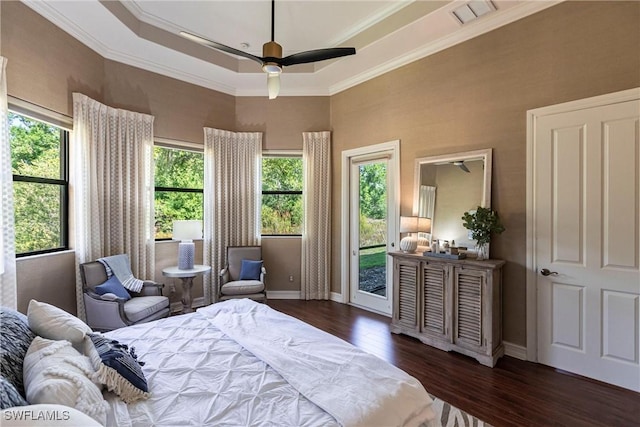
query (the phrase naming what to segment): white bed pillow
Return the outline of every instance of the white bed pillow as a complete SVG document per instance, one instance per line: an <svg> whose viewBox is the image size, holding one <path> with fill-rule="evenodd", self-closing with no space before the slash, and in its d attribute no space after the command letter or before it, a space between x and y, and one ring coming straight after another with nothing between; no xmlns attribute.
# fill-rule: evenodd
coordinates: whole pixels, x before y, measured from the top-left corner
<svg viewBox="0 0 640 427"><path fill-rule="evenodd" d="M91 328L78 318L67 312L55 306L32 299L29 304L27 316L30 329L39 336L54 340L67 340L74 344L77 348L81 348L85 335L93 332Z"/></svg>
<svg viewBox="0 0 640 427"><path fill-rule="evenodd" d="M57 341L36 337L29 348L24 360L24 380L27 401L33 404L59 404L72 407L84 413L104 425L106 421L107 404L95 379L96 374L88 358L82 355L67 341Z"/></svg>
<svg viewBox="0 0 640 427"><path fill-rule="evenodd" d="M81 412L71 407L55 404L37 404L33 405L14 407L2 410L0 416L3 427L40 427L63 426L90 427L100 427L101 425L92 418Z"/></svg>

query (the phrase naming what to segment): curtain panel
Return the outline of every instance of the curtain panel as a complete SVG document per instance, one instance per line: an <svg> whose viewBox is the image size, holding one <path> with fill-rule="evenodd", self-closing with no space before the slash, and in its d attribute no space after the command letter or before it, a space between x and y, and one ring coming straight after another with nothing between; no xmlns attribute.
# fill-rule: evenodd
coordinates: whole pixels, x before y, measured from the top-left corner
<svg viewBox="0 0 640 427"><path fill-rule="evenodd" d="M13 183L9 134L7 89L6 72L7 59L0 56L0 197L2 205L0 209L0 224L2 228L0 235L0 305L17 310L17 295L15 249L15 240L13 190Z"/></svg>
<svg viewBox="0 0 640 427"><path fill-rule="evenodd" d="M330 132L303 132L303 173L304 189L303 204L304 212L302 242L302 259L301 268L302 274L301 297L306 300L315 299L326 300L330 298L331 246L331 145Z"/></svg>
<svg viewBox="0 0 640 427"><path fill-rule="evenodd" d="M77 283L76 287L78 316L85 319L82 285L79 270L79 264L107 256L125 253L130 257L132 271L137 278L154 278L154 237L153 125L154 116L108 107L80 93L73 93L74 124L71 148L72 160L71 189L75 205L74 220Z"/></svg>
<svg viewBox="0 0 640 427"><path fill-rule="evenodd" d="M234 132L204 127L205 138L204 155L205 159L204 174L204 259L211 264L213 273L204 277L204 296L206 305L217 301L219 285L218 273L224 266L227 246L260 245L260 223L261 189L260 183L262 144L262 133Z"/></svg>

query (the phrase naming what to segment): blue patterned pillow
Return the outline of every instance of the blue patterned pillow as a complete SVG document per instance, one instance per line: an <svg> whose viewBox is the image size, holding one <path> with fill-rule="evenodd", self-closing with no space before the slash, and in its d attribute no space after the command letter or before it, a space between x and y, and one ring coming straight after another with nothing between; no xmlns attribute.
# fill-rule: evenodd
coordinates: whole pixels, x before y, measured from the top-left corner
<svg viewBox="0 0 640 427"><path fill-rule="evenodd" d="M245 260L243 259L241 262L241 267L239 280L260 280L260 273L261 275L263 261Z"/></svg>
<svg viewBox="0 0 640 427"><path fill-rule="evenodd" d="M24 406L29 404L24 398L17 390L13 385L13 384L3 377L0 377L0 409L5 409L18 406Z"/></svg>
<svg viewBox="0 0 640 427"><path fill-rule="evenodd" d="M23 382L23 361L26 353L32 341L36 337L29 327L26 315L5 307L0 307L0 375L13 385L20 395L24 397L25 393Z"/></svg>
<svg viewBox="0 0 640 427"><path fill-rule="evenodd" d="M108 280L101 284L95 287L96 294L103 295L107 293L112 293L121 298L127 300L131 299L131 296L121 283L118 278L113 274Z"/></svg>
<svg viewBox="0 0 640 427"><path fill-rule="evenodd" d="M138 361L133 346L130 350L127 345L123 344L99 334L86 334L89 338L85 343L85 353L90 359L98 375L98 380L110 390L116 394L126 403L132 403L138 400L149 398L148 386L141 367L144 363Z"/></svg>

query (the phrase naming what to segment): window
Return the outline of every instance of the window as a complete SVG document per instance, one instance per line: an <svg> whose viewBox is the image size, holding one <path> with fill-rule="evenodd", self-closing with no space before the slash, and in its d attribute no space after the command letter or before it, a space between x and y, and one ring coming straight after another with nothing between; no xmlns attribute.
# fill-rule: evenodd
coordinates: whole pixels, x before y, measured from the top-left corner
<svg viewBox="0 0 640 427"><path fill-rule="evenodd" d="M58 127L14 113L8 113L9 122L14 199L15 234L16 256L23 256L64 250L68 248L68 154L69 132Z"/></svg>
<svg viewBox="0 0 640 427"><path fill-rule="evenodd" d="M173 222L175 220L203 219L203 205L204 157L202 152L182 149L154 146L155 177L155 240L171 239Z"/></svg>
<svg viewBox="0 0 640 427"><path fill-rule="evenodd" d="M288 156L264 155L262 161L262 206L261 210L262 230L261 235L301 235L303 214L302 199L303 180L302 165L302 158L298 156Z"/></svg>

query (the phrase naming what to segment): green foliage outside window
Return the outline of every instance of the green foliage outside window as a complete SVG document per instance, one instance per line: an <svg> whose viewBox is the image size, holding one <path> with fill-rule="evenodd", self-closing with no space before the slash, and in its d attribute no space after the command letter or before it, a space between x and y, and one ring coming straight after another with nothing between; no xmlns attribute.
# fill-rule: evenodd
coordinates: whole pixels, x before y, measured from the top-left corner
<svg viewBox="0 0 640 427"><path fill-rule="evenodd" d="M387 238L387 169L385 163L373 163L359 166L359 174L360 178L359 189L360 198L359 202L360 208L360 247L365 247L383 244L386 244Z"/></svg>
<svg viewBox="0 0 640 427"><path fill-rule="evenodd" d="M262 157L262 207L261 211L262 235L298 235L302 234L303 208L302 203L303 176L302 171L302 157Z"/></svg>
<svg viewBox="0 0 640 427"><path fill-rule="evenodd" d="M16 253L21 254L58 249L64 249L66 240L64 228L66 207L65 193L67 184L64 167L64 139L69 134L60 128L10 112L8 117L10 137L12 170L14 177L14 208Z"/></svg>
<svg viewBox="0 0 640 427"><path fill-rule="evenodd" d="M154 150L155 178L155 215L156 239L171 238L173 222L174 220L203 219L203 194L204 172L204 153L156 146Z"/></svg>

